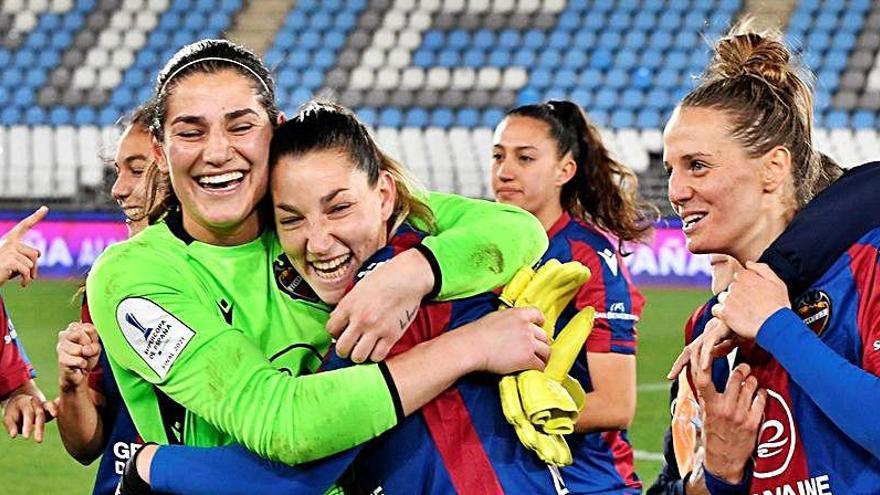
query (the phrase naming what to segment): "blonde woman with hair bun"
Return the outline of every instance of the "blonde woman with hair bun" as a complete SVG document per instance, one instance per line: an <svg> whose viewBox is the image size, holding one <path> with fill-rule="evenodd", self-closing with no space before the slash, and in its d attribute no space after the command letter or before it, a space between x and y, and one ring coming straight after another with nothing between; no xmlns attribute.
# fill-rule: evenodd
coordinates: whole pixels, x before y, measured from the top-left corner
<svg viewBox="0 0 880 495"><path fill-rule="evenodd" d="M868 164L836 181L843 170L813 146L813 101L809 73L797 65L778 33L759 33L741 25L714 45L714 55L698 86L681 100L664 131L664 162L669 176L668 197L681 219L689 250L694 253L721 253L734 258L745 267L711 307L711 317L695 328L693 339L670 371L673 378L687 365L703 412L704 471L708 493L875 493L880 483L880 431L859 412L880 406L880 308L880 270L878 266L879 230L874 208L841 208L843 204L855 205L876 202L876 188L869 185L878 167ZM734 369L729 372L722 356L738 345ZM853 211L867 227L851 237ZM801 257L780 256L783 246Z"/></svg>

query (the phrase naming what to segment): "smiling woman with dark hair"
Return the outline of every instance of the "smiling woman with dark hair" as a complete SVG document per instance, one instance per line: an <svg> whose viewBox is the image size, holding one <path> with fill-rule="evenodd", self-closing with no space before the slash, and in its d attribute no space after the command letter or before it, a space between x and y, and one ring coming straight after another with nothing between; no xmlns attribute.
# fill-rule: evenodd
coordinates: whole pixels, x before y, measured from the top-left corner
<svg viewBox="0 0 880 495"><path fill-rule="evenodd" d="M229 41L207 40L183 48L162 70L156 85L153 156L169 181L156 197L169 208L163 219L131 240L110 247L93 267L87 286L92 315L137 430L146 441L214 446L235 441L266 457L294 464L320 458L357 445L387 430L468 371L485 368L509 370L535 366L533 353L511 356L500 364L488 345L460 346L458 338L492 339L498 328L478 323L461 337L440 336L432 346L421 346L385 362L354 367L336 372L312 375L331 340L326 330L328 310L300 280L287 278L289 263L266 217L269 143L279 118L272 99L273 83L260 59ZM541 231L524 212L472 200L433 196L428 200L437 220L437 236L383 266L336 308L331 325L359 359L381 359L411 321L412 310L424 296L444 298L486 290L504 283L521 264L533 262L543 244ZM501 263L486 267L475 262L489 245ZM439 360L438 355L449 355L449 347L463 352L457 360ZM491 231L485 222L506 224L507 229ZM423 361L438 364L425 370Z"/></svg>

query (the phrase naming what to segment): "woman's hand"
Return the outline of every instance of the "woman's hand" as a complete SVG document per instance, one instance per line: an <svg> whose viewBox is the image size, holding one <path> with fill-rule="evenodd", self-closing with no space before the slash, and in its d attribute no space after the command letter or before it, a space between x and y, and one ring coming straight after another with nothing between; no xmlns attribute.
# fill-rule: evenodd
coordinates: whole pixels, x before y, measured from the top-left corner
<svg viewBox="0 0 880 495"><path fill-rule="evenodd" d="M57 416L58 406L56 401L47 401L42 393L31 380L25 385L16 390L4 404L4 425L10 437L14 438L20 434L26 439L30 438L32 434L35 441L41 444L44 434L45 424Z"/></svg>
<svg viewBox="0 0 880 495"><path fill-rule="evenodd" d="M703 413L702 441L705 448L704 469L731 484L737 484L741 482L745 473L745 467L755 448L766 402L766 391L758 389L757 379L750 375L750 367L744 363L737 366L731 373L724 392L718 393L712 380L711 370L692 367L697 394Z"/></svg>
<svg viewBox="0 0 880 495"><path fill-rule="evenodd" d="M476 355L474 371L483 371L504 375L527 369L543 370L550 355L550 346L547 335L542 328L544 318L539 310L529 307L522 307L493 312L452 332L468 332L469 343L468 350Z"/></svg>
<svg viewBox="0 0 880 495"><path fill-rule="evenodd" d="M39 251L23 242L23 237L48 214L48 208L43 206L17 224L0 239L0 286L17 275L21 277L21 286L26 287L33 280L37 278L37 262L40 255Z"/></svg>
<svg viewBox="0 0 880 495"><path fill-rule="evenodd" d="M96 330L92 324L87 323L71 322L67 328L59 333L56 349L58 357L59 385L62 392L75 389L83 385L87 376L96 366L102 350Z"/></svg>
<svg viewBox="0 0 880 495"><path fill-rule="evenodd" d="M336 351L339 356L360 363L367 360L378 361L384 360L393 346L400 338L415 318L423 297L429 293L434 284L434 276L428 261L416 249L409 249L371 271L347 293L333 311L327 325L328 332L337 339Z"/></svg>
<svg viewBox="0 0 880 495"><path fill-rule="evenodd" d="M747 262L744 270L738 273L726 292L719 295L719 303L712 307L712 315L721 320L725 325L742 338L750 340L755 339L758 331L766 320L781 308L790 308L787 289L784 282L766 264Z"/></svg>

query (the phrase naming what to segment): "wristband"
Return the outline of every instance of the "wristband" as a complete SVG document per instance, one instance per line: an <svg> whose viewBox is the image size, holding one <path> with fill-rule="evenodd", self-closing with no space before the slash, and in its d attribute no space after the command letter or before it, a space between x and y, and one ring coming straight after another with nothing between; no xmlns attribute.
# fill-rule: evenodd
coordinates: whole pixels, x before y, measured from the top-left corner
<svg viewBox="0 0 880 495"><path fill-rule="evenodd" d="M703 464L704 478L708 492L712 495L748 495L752 479L753 464L751 459L745 464L743 478L738 484L732 484L718 477L706 468L705 463Z"/></svg>
<svg viewBox="0 0 880 495"><path fill-rule="evenodd" d="M137 470L137 459L143 448L148 445L159 445L154 442L148 442L140 447L131 457L126 464L120 482L118 490L119 495L150 495L153 493L149 484L141 478Z"/></svg>

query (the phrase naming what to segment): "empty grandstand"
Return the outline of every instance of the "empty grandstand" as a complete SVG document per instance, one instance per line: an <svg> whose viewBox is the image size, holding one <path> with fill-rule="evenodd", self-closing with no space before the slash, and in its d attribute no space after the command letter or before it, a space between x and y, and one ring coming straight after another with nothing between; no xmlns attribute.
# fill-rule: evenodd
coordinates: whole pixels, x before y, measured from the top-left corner
<svg viewBox="0 0 880 495"><path fill-rule="evenodd" d="M0 8L0 181L0 198L8 205L46 201L78 208L102 208L105 166L99 157L102 148L113 141L113 122L150 94L158 66L183 44L205 37L234 36L261 50L275 74L280 105L289 112L313 96L329 97L357 110L392 154L411 167L428 187L479 197L488 197L488 159L492 128L508 107L553 98L570 98L585 107L619 157L641 174L646 192L664 206L665 182L659 162L663 122L708 59L707 40L714 40L756 3L731 0L275 0L5 0ZM817 75L816 138L819 147L848 167L877 157L880 146L876 128L880 103L880 4L865 0L806 0L777 3L775 20Z"/></svg>

